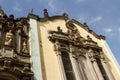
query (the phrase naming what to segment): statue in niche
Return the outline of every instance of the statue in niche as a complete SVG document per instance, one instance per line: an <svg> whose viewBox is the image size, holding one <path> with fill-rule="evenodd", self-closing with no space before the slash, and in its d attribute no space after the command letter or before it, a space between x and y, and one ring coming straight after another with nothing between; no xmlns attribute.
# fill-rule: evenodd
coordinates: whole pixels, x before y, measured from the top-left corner
<svg viewBox="0 0 120 80"><path fill-rule="evenodd" d="M13 38L13 35L12 30L8 30L10 31L6 33L5 39L5 43L3 43L7 46L10 46L12 42Z"/></svg>
<svg viewBox="0 0 120 80"><path fill-rule="evenodd" d="M24 53L28 53L27 42L27 40L25 38L22 43L22 52Z"/></svg>

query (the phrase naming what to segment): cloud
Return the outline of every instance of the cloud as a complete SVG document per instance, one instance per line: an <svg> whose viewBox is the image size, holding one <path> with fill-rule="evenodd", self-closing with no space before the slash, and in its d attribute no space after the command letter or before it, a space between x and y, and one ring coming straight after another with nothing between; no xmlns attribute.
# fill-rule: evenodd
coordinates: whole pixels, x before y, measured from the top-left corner
<svg viewBox="0 0 120 80"><path fill-rule="evenodd" d="M74 0L77 2L75 3L80 3L85 1L87 0Z"/></svg>
<svg viewBox="0 0 120 80"><path fill-rule="evenodd" d="M55 0L49 0L48 5L49 6L51 11L54 12L56 10L55 3L54 4Z"/></svg>
<svg viewBox="0 0 120 80"><path fill-rule="evenodd" d="M113 28L112 28L108 27L110 28L105 28L103 29L104 33L107 37L112 38L113 36L116 37L114 36L115 34L113 30Z"/></svg>
<svg viewBox="0 0 120 80"><path fill-rule="evenodd" d="M118 29L118 32L120 32L120 26Z"/></svg>
<svg viewBox="0 0 120 80"><path fill-rule="evenodd" d="M12 8L14 12L19 12L19 13L23 11L22 7L17 3L12 7Z"/></svg>
<svg viewBox="0 0 120 80"><path fill-rule="evenodd" d="M102 16L98 16L94 18L89 21L89 24L92 24L100 21L104 18Z"/></svg>
<svg viewBox="0 0 120 80"><path fill-rule="evenodd" d="M114 30L111 28L104 28L104 32L109 33L110 33Z"/></svg>

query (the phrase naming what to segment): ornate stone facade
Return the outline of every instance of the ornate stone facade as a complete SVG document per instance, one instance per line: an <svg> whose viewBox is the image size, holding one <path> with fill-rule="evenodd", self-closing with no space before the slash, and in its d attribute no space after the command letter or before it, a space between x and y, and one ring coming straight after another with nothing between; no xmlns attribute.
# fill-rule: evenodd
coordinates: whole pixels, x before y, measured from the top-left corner
<svg viewBox="0 0 120 80"><path fill-rule="evenodd" d="M28 19L23 17L24 18L20 18L14 19L14 15L10 15L9 17L5 14L1 8L0 9L0 80L33 80L33 72L31 70L30 54L29 51L29 41L28 43L29 37L29 21Z"/></svg>
<svg viewBox="0 0 120 80"><path fill-rule="evenodd" d="M37 15L33 14L33 9L28 15L28 17L23 17L15 19L14 20L14 15L7 16L1 8L0 9L0 80L115 80L120 79L120 73L117 65L115 62L114 56L110 55L112 54L109 49L106 45L104 36L96 34L95 32L88 27L87 23L83 23L83 24L75 20L68 17L68 14L64 13L60 16L52 16L51 18L47 10L48 9L44 9L44 17L42 18Z"/></svg>

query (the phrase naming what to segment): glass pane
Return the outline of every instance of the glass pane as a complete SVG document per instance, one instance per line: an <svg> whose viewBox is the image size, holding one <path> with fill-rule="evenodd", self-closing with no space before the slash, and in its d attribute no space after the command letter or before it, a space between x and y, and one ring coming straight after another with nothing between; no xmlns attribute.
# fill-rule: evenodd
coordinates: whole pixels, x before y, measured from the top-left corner
<svg viewBox="0 0 120 80"><path fill-rule="evenodd" d="M64 52L61 52L61 55L64 68L67 80L75 80L74 74L73 71L72 66L68 53Z"/></svg>

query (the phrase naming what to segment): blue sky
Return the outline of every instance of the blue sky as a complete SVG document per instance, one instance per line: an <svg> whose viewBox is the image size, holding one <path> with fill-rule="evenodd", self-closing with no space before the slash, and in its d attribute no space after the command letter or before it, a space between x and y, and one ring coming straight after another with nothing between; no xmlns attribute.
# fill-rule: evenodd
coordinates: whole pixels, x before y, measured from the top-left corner
<svg viewBox="0 0 120 80"><path fill-rule="evenodd" d="M80 22L83 23L83 22L87 22L87 23L91 29L95 31L97 34L101 34L106 36L106 40L108 43L112 51L117 59L120 65L120 62L120 27L120 0L0 0L0 4L2 7L4 11L7 15L14 14L15 17L27 16L29 12L31 12L32 7L33 9L33 13L40 16L41 17L43 17L43 9L48 9L49 15L53 16L54 15L61 15L65 12L69 14L69 16L71 19L75 19Z"/></svg>

